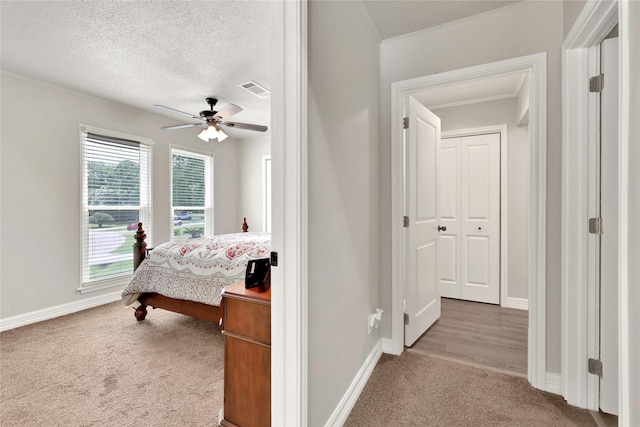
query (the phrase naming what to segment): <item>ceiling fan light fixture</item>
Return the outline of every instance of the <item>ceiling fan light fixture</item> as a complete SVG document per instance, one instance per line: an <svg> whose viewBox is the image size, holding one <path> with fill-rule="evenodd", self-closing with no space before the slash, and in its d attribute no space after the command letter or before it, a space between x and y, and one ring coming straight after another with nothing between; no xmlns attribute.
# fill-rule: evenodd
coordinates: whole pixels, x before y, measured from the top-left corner
<svg viewBox="0 0 640 427"><path fill-rule="evenodd" d="M204 129L199 135L198 133L198 138L206 142L217 139L218 142L220 142L227 138L227 135L221 130L213 123L209 123L206 129Z"/></svg>

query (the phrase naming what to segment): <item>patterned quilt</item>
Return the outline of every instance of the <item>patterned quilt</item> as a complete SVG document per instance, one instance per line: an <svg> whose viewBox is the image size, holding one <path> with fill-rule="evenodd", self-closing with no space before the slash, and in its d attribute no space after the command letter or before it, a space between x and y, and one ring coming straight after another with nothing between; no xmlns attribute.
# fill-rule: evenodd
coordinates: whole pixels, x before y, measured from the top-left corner
<svg viewBox="0 0 640 427"><path fill-rule="evenodd" d="M271 242L270 233L249 232L220 235L210 238L199 238L169 242L159 245L150 252L150 256L139 266L130 282L122 293L123 302L128 305L136 301L141 292L155 292L175 299L189 300L219 306L223 287L234 283L244 278L246 267L249 259L269 258Z"/></svg>

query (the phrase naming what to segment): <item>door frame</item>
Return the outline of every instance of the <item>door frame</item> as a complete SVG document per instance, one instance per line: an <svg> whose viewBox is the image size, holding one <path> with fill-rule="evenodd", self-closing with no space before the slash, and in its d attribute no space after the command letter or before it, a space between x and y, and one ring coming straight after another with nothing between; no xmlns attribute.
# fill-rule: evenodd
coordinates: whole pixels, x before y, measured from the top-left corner
<svg viewBox="0 0 640 427"><path fill-rule="evenodd" d="M529 263L528 280L529 319L528 342L528 380L535 388L546 389L546 157L547 135L547 69L546 52L395 82L391 86L391 137L392 251L392 320L391 342L383 346L386 353L401 354L403 350L404 303L405 295L405 240L402 219L404 215L403 137L404 97L427 88L515 72L530 72L530 122L528 135L530 146L530 188L528 212L529 219L527 228Z"/></svg>
<svg viewBox="0 0 640 427"><path fill-rule="evenodd" d="M599 407L599 378L588 373L587 361L589 357L599 357L599 338L597 284L594 276L596 256L591 243L593 239L587 232L587 218L594 215L595 205L588 193L596 179L596 169L591 155L597 142L597 131L598 109L595 101L585 89L588 78L598 72L599 50L597 46L618 22L623 22L619 13L618 2L603 1L597 0L586 4L563 44L563 131L562 234L561 281L562 303L561 334L562 393L569 404L598 411ZM623 256L627 253L624 240L627 235L622 227L625 212L624 207L625 193L622 189L630 182L628 171L622 162L628 158L624 153L623 121L619 119L619 198L620 241L619 246L619 322L621 329L625 326L623 290L624 282ZM619 391L620 407L624 408L624 397L623 384L627 377L624 371L624 334L619 334L620 367L619 378ZM622 78L619 83L619 115L623 117L625 104L622 100L626 92ZM633 424L623 421L624 410L620 410L620 425ZM624 33L621 28L619 40L622 46ZM625 61L622 49L620 63Z"/></svg>
<svg viewBox="0 0 640 427"><path fill-rule="evenodd" d="M271 272L273 282L271 312L271 376L279 380L271 382L271 399L272 425L306 425L308 421L308 229L307 119L307 46L308 6L306 0L272 2L272 62L271 129L272 183L272 250L279 253L279 266L273 268Z"/></svg>
<svg viewBox="0 0 640 427"><path fill-rule="evenodd" d="M441 133L441 139L450 138L498 133L500 134L500 256L500 272L499 276L500 296L500 306L504 307L528 310L528 305L521 301L514 299L510 300L508 297L508 193L508 152L507 136L508 129L507 124L499 124L480 127L445 131Z"/></svg>

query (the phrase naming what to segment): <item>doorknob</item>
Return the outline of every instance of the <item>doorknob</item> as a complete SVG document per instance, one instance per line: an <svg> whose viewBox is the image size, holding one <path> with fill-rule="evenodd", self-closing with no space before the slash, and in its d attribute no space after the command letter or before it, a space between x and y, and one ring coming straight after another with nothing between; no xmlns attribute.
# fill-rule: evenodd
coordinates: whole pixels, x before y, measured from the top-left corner
<svg viewBox="0 0 640 427"><path fill-rule="evenodd" d="M446 231L447 227L446 229L446 226L438 226L438 231Z"/></svg>

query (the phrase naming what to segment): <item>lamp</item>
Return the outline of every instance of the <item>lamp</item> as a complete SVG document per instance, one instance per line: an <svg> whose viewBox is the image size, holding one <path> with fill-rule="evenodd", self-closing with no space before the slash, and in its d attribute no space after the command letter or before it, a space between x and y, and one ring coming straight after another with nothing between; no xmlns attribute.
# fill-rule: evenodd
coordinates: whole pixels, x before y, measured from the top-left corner
<svg viewBox="0 0 640 427"><path fill-rule="evenodd" d="M210 122L205 130L204 130L197 136L201 139L206 142L217 139L219 143L228 137L223 131L219 129L215 123Z"/></svg>

